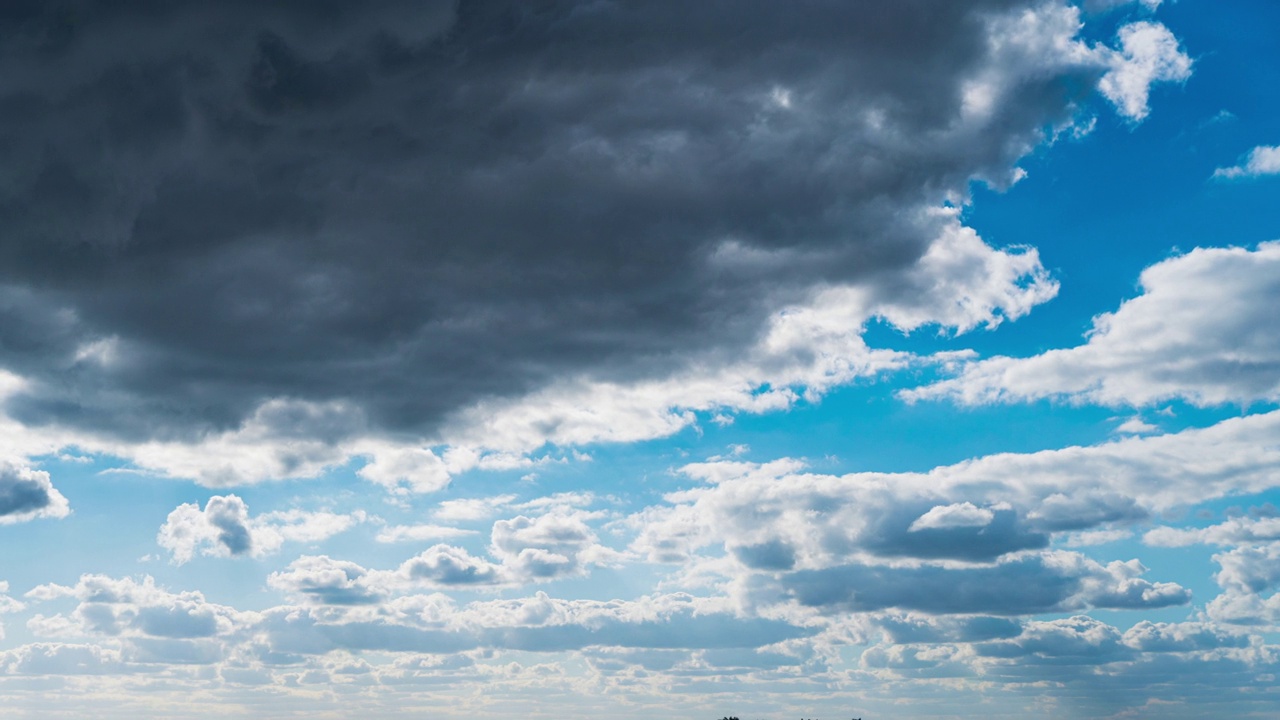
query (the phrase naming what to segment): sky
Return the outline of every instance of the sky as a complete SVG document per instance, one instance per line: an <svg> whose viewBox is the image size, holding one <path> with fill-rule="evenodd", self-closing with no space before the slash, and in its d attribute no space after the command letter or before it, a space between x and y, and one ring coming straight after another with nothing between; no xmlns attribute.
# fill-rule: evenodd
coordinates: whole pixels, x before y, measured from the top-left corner
<svg viewBox="0 0 1280 720"><path fill-rule="evenodd" d="M0 707L12 718L744 718L1270 718L1280 706L1280 181L1280 5L1270 0L902 0L897 2L518 0L13 0L0 6Z"/></svg>

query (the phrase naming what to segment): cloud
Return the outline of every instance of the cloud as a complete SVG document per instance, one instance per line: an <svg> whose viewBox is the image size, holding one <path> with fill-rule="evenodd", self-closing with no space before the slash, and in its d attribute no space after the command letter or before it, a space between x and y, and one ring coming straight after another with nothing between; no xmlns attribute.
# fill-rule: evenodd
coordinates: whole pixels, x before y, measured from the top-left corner
<svg viewBox="0 0 1280 720"><path fill-rule="evenodd" d="M1153 22L1124 27L1119 52L1081 40L1080 10L1069 3L1002 0L944 4L925 14L908 5L756 6L746 12L733 4L455 3L384 0L329 12L238 3L211 14L202 2L173 2L156 14L126 3L83 10L69 35L54 8L38 8L13 28L2 68L27 111L0 122L0 140L21 149L6 166L0 201L11 236L0 281L1 368L18 380L2 401L20 453L66 443L127 459L139 468L219 487L270 478L309 477L362 456L361 476L387 486L426 493L486 459L508 463L539 446L657 437L690 425L696 412L777 410L801 395L901 365L902 356L865 347L860 327L876 315L907 329L935 323L957 331L1020 316L1057 289L1030 250L993 250L942 207L962 205L973 179L1004 187L1022 176L1014 165L1056 130L1068 127L1096 87L1130 118L1145 115L1147 85L1185 76L1176 40ZM446 457L453 446L477 451L469 460Z"/></svg>
<svg viewBox="0 0 1280 720"><path fill-rule="evenodd" d="M1220 524L1203 528L1185 528L1159 527L1144 533L1143 540L1148 545L1160 547L1181 547L1196 544L1231 545L1272 541L1280 541L1280 517L1246 518L1241 517L1230 519Z"/></svg>
<svg viewBox="0 0 1280 720"><path fill-rule="evenodd" d="M1053 534L1122 529L1160 512L1233 495L1262 493L1275 487L1280 457L1270 440L1280 424L1280 412L1229 419L1214 426L1158 436L1126 438L1094 446L1018 454L995 454L921 473L857 473L835 476L805 472L804 463L792 460L757 463L724 460L686 465L682 472L705 483L665 495L666 503L637 512L625 522L637 531L631 549L656 562L685 562L702 548L719 546L749 566L780 568L818 568L842 564L867 553L884 558L947 559L988 562L1006 554L1046 547Z"/></svg>
<svg viewBox="0 0 1280 720"><path fill-rule="evenodd" d="M118 639L125 655L143 658L143 662L213 663L225 656L222 643L248 622L251 617L230 607L208 602L202 593L194 591L171 592L159 587L149 575L139 579L119 578L96 574L85 574L71 587L53 584L36 587L25 596L30 600L42 602L68 597L78 600L75 608L69 615L37 616L27 626L38 633L51 631L59 635L75 634ZM51 657L41 654L46 661L54 662L60 650Z"/></svg>
<svg viewBox="0 0 1280 720"><path fill-rule="evenodd" d="M560 509L532 518L521 515L509 520L500 520L494 524L491 535L491 546L494 554L508 571L520 578L542 580L584 574L591 565L611 564L618 561L622 555L600 544L595 533L585 522L591 516L583 512Z"/></svg>
<svg viewBox="0 0 1280 720"><path fill-rule="evenodd" d="M1117 311L1097 316L1083 346L1053 350L1027 358L996 357L965 363L957 377L901 393L908 400L948 398L967 405L1027 401L1050 397L1115 406L1146 406L1177 397L1199 406L1280 399L1280 338L1269 331L1271 301L1280 301L1280 243L1268 242L1252 250L1237 247L1197 249L1150 266L1140 276L1141 296L1124 302Z"/></svg>
<svg viewBox="0 0 1280 720"><path fill-rule="evenodd" d="M757 463L725 459L685 466L681 472L702 483L666 494L665 503L640 510L621 523L635 532L630 551L653 562L682 564L677 576L691 586L724 586L743 612L801 618L895 609L945 615L973 613L1012 615L1104 608L1156 608L1189 602L1189 590L1161 579L1146 579L1139 561L1094 561L1076 553L1047 549L1055 538L1069 546L1102 545L1131 537L1133 526L1161 513L1235 495L1260 494L1274 488L1279 460L1272 442L1280 412L1229 419L1214 426L1151 437L1130 437L1098 445L1022 454L1001 453L919 473L855 473L837 477L807 471L803 463L792 460ZM1265 519L1232 523L1262 533Z"/></svg>
<svg viewBox="0 0 1280 720"><path fill-rule="evenodd" d="M511 586L585 575L592 566L615 564L627 556L599 543L596 533L587 523L595 515L563 505L553 506L552 511L531 518L523 515L493 523L489 548L493 560L477 557L465 548L439 543L406 560L393 570L370 570L353 563L322 556L305 556L295 561L284 571L272 574L268 582L272 587L320 602L339 605L371 603L415 587L447 588ZM438 534L431 525L423 535ZM502 506L511 503L509 498L499 498Z"/></svg>
<svg viewBox="0 0 1280 720"><path fill-rule="evenodd" d="M1126 645L1138 650L1148 652L1192 652L1223 648L1233 648L1247 647L1249 643L1248 637L1232 630L1208 623L1198 622L1174 623L1159 623L1143 620L1136 624L1124 633L1123 640Z"/></svg>
<svg viewBox="0 0 1280 720"><path fill-rule="evenodd" d="M1119 425L1115 428L1115 432L1123 434L1140 435L1154 433L1159 431L1159 427L1148 422L1137 416L1126 419Z"/></svg>
<svg viewBox="0 0 1280 720"><path fill-rule="evenodd" d="M286 570L273 573L268 577L268 585L273 588L304 597L320 603L334 605L360 605L376 603L384 596L380 590L372 588L366 580L369 571L353 562L338 560L325 556L303 556L293 561Z"/></svg>
<svg viewBox="0 0 1280 720"><path fill-rule="evenodd" d="M9 596L9 585L7 581L0 581L0 614L15 613L25 609L25 605L21 602ZM4 626L0 624L0 639L4 639Z"/></svg>
<svg viewBox="0 0 1280 720"><path fill-rule="evenodd" d="M39 518L64 518L70 513L69 502L52 484L48 472L31 469L24 464L0 460L0 524L12 524Z"/></svg>
<svg viewBox="0 0 1280 720"><path fill-rule="evenodd" d="M925 529L940 529L964 527L985 527L991 523L995 516L991 509L979 508L968 502L936 506L915 520L908 528L908 532L914 532Z"/></svg>
<svg viewBox="0 0 1280 720"><path fill-rule="evenodd" d="M1220 571L1215 575L1215 579L1224 589L1244 592L1257 593L1280 586L1280 542L1272 542L1265 545L1238 547L1224 553L1215 554L1213 558L1221 567Z"/></svg>
<svg viewBox="0 0 1280 720"><path fill-rule="evenodd" d="M492 563L473 556L462 548L438 544L402 564L400 574L411 582L442 586L491 585L503 582L502 568Z"/></svg>
<svg viewBox="0 0 1280 720"><path fill-rule="evenodd" d="M473 521L487 519L515 501L516 495L507 495L479 498L470 498L441 501L433 514L436 519L457 522Z"/></svg>
<svg viewBox="0 0 1280 720"><path fill-rule="evenodd" d="M1147 9L1153 11L1157 9L1161 4L1163 0L1086 0L1083 4L1084 9L1089 12L1104 12L1115 8L1133 4L1138 1Z"/></svg>
<svg viewBox="0 0 1280 720"><path fill-rule="evenodd" d="M1229 522L1224 525L1203 530L1202 541L1245 542L1224 552L1214 554L1212 559L1221 567L1213 578L1225 591L1206 606L1206 614L1215 621L1236 625L1280 626L1280 592L1273 592L1280 587L1280 542L1268 537L1269 542L1258 542L1257 535L1270 535L1267 529ZM1167 538L1180 543L1184 538Z"/></svg>
<svg viewBox="0 0 1280 720"><path fill-rule="evenodd" d="M204 509L193 503L182 504L171 512L157 534L157 543L170 552L174 563L181 564L189 561L197 554L216 557L243 556L259 557L277 552L285 542L319 542L344 531L365 520L364 512L341 514L324 511L312 512L299 510L277 511L251 518L246 503L236 495L215 496L208 500Z"/></svg>
<svg viewBox="0 0 1280 720"><path fill-rule="evenodd" d="M1280 146L1257 146L1249 152L1247 156L1241 164L1234 166L1215 169L1213 178L1226 179L1253 178L1267 175L1280 174Z"/></svg>
<svg viewBox="0 0 1280 720"><path fill-rule="evenodd" d="M1134 653L1122 642L1122 635L1116 628L1088 616L1075 616L1067 619L1047 621L1034 621L1027 623L1019 637L981 644L975 648L979 655L1009 658L1036 655L1047 658L1076 658L1094 663L1130 659Z"/></svg>
<svg viewBox="0 0 1280 720"><path fill-rule="evenodd" d="M1134 121L1143 120L1149 113L1148 103L1150 88L1155 82L1186 81L1191 75L1192 61L1181 49L1176 38L1164 25L1143 21L1122 26L1117 34L1122 48L1112 56L1112 66L1099 84L1100 92L1115 104L1122 114Z"/></svg>
<svg viewBox="0 0 1280 720"><path fill-rule="evenodd" d="M445 526L425 524L427 525L389 526L380 531L376 538L376 542L387 543L393 543L445 539L477 534L477 531Z"/></svg>
<svg viewBox="0 0 1280 720"><path fill-rule="evenodd" d="M767 599L775 593L826 613L877 611L892 608L942 614L978 613L1000 615L1020 615L1090 608L1156 608L1188 603L1190 592L1174 583L1151 583L1136 576L1146 569L1135 563L1114 562L1104 566L1074 553L1054 552L1036 556L1018 557L987 566L955 567L940 565L891 566L879 565L846 565L784 574L774 583L759 579L747 592Z"/></svg>
<svg viewBox="0 0 1280 720"><path fill-rule="evenodd" d="M95 675L121 672L125 667L118 652L90 644L31 643L0 654L0 665L8 675Z"/></svg>

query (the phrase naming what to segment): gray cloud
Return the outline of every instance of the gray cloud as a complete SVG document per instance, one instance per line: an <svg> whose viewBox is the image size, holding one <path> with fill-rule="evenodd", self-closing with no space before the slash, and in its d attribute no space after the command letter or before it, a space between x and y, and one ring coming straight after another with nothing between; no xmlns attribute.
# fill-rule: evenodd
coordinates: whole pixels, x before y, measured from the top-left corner
<svg viewBox="0 0 1280 720"><path fill-rule="evenodd" d="M1026 556L991 565L960 567L925 565L899 567L855 564L786 574L774 581L752 578L750 590L765 598L791 597L804 606L820 608L827 612L870 611L894 608L940 614L1024 615L1085 607L1118 608L1155 608L1188 603L1191 593L1174 583L1150 583L1135 576L1144 569L1131 563L1112 563L1105 567L1074 554L1058 553Z"/></svg>
<svg viewBox="0 0 1280 720"><path fill-rule="evenodd" d="M941 220L925 213L978 177L1008 183L1015 160L1041 140L1044 128L1066 122L1107 67L1099 58L1052 56L1051 44L988 43L999 17L1040 3L1000 0L798 4L516 2L226 3L74 2L8 4L0 23L0 143L9 158L0 172L0 365L31 381L4 408L23 423L68 425L122 437L184 437L237 426L270 398L347 403L340 417L277 418L276 430L331 440L370 428L428 434L450 412L488 396L516 396L572 372L621 379L666 374L695 353L725 358L755 339L768 312L822 284L889 276L912 265L938 235ZM1075 28L1051 13L1037 32L1071 35ZM1000 100L974 109L973 80ZM726 262L726 248L760 257L769 262Z"/></svg>
<svg viewBox="0 0 1280 720"><path fill-rule="evenodd" d="M65 517L69 511L67 500L53 486L47 473L18 464L0 461L0 524L24 521L38 517Z"/></svg>
<svg viewBox="0 0 1280 720"><path fill-rule="evenodd" d="M50 503L48 488L36 481L15 476L11 474L7 474L0 479L0 514L5 516L18 514L31 513L47 507Z"/></svg>

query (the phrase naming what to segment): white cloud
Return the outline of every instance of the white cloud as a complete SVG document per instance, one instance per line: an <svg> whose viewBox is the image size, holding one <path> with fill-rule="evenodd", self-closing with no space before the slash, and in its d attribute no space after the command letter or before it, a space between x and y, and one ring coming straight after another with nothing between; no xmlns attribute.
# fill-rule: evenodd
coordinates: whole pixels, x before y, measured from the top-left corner
<svg viewBox="0 0 1280 720"><path fill-rule="evenodd" d="M336 605L359 605L375 603L383 598L383 589L372 587L368 580L370 571L353 562L333 559L327 556L303 556L291 562L286 570L273 573L269 576L267 582L270 587L322 603Z"/></svg>
<svg viewBox="0 0 1280 720"><path fill-rule="evenodd" d="M88 644L32 643L0 654L0 666L7 675L90 675L121 672L124 668L119 651Z"/></svg>
<svg viewBox="0 0 1280 720"><path fill-rule="evenodd" d="M1068 547L1087 547L1107 544L1128 539L1134 535L1133 531L1129 529L1111 529L1109 530L1094 530L1070 533L1064 543Z"/></svg>
<svg viewBox="0 0 1280 720"><path fill-rule="evenodd" d="M1119 7L1132 4L1139 2L1148 10L1155 11L1161 4L1163 0L1085 0L1083 7L1086 11L1093 12L1102 12Z"/></svg>
<svg viewBox="0 0 1280 720"><path fill-rule="evenodd" d="M601 544L588 522L599 515L557 504L547 513L530 518L523 515L493 523L489 548L492 559L478 557L465 548L439 543L427 549L391 570L371 570L354 563L323 556L305 556L293 562L285 571L273 573L268 582L273 587L307 599L330 605L361 605L374 603L415 588L507 587L585 575L592 566L616 564L627 556ZM437 534L439 529L424 525L419 534L425 536ZM395 532L396 537L412 532L415 528L404 528ZM501 498L499 506L511 503L512 497Z"/></svg>
<svg viewBox="0 0 1280 720"><path fill-rule="evenodd" d="M61 635L74 628L89 635L134 639L156 638L185 641L226 636L234 632L249 617L229 607L208 602L199 591L172 593L156 585L151 576L144 576L139 580L88 574L80 577L75 586L46 585L36 587L25 596L30 600L45 602L64 597L74 598L79 602L71 615L40 616L40 622L28 626L34 629L50 628Z"/></svg>
<svg viewBox="0 0 1280 720"><path fill-rule="evenodd" d="M521 581L544 580L584 574L590 566L617 563L623 556L599 543L595 533L586 522L592 515L579 511L556 509L532 519L523 515L507 520L500 520L494 524L491 536L491 550L509 574Z"/></svg>
<svg viewBox="0 0 1280 720"><path fill-rule="evenodd" d="M1143 620L1136 624L1124 633L1123 640L1125 644L1137 650L1151 652L1191 652L1208 650L1225 647L1246 647L1249 643L1248 637L1232 629L1204 622L1160 623Z"/></svg>
<svg viewBox="0 0 1280 720"><path fill-rule="evenodd" d="M501 584L507 581L504 568L489 561L474 556L462 548L442 544L438 544L407 560L400 566L397 578L404 585L421 584L436 587L480 586Z"/></svg>
<svg viewBox="0 0 1280 720"><path fill-rule="evenodd" d="M1117 311L1096 317L1085 344L1072 348L1051 350L1029 358L996 357L964 364L958 377L901 393L908 400L950 398L968 405L1062 397L1107 405L1147 406L1176 397L1201 406L1280 399L1280 334L1270 331L1274 319L1270 308L1280 301L1280 242L1261 243L1254 251L1241 248L1198 249L1148 267L1141 275L1142 295L1123 303Z"/></svg>
<svg viewBox="0 0 1280 720"><path fill-rule="evenodd" d="M1276 627L1280 625L1280 592L1266 596L1256 593L1237 590L1227 590L1206 605L1206 614L1215 621L1236 625L1255 625Z"/></svg>
<svg viewBox="0 0 1280 720"><path fill-rule="evenodd" d="M356 473L361 477L390 488L405 485L414 492L422 493L438 491L448 486L450 479L449 465L428 448L384 446L372 454L372 459Z"/></svg>
<svg viewBox="0 0 1280 720"><path fill-rule="evenodd" d="M447 526L425 524L402 526L404 525L389 526L380 531L376 538L376 542L387 543L394 543L446 539L478 534L477 531Z"/></svg>
<svg viewBox="0 0 1280 720"><path fill-rule="evenodd" d="M1125 419L1115 430L1117 433L1135 435L1151 434L1159 431L1159 427L1144 420L1141 417L1136 416Z"/></svg>
<svg viewBox="0 0 1280 720"><path fill-rule="evenodd" d="M211 496L203 510L195 503L183 504L171 512L157 534L157 543L171 553L174 563L181 564L190 561L197 553L215 557L246 556L259 557L277 552L285 542L318 542L345 531L367 519L362 510L347 515L324 511L313 512L300 510L276 511L251 518L246 503L236 495Z"/></svg>
<svg viewBox="0 0 1280 720"><path fill-rule="evenodd" d="M1212 559L1221 566L1214 578L1225 591L1213 600L1205 607L1208 616L1220 622L1241 625L1267 625L1280 628L1280 592L1275 592L1280 586L1280 540L1262 543L1237 546L1228 551L1214 554ZM1258 528L1232 528L1223 530L1229 535L1251 534ZM1221 530L1213 536L1225 534Z"/></svg>
<svg viewBox="0 0 1280 720"><path fill-rule="evenodd" d="M482 520L493 516L516 500L516 496L508 494L498 496L479 498L470 498L442 501L432 515L439 520L458 522Z"/></svg>
<svg viewBox="0 0 1280 720"><path fill-rule="evenodd" d="M1111 53L1109 70L1099 83L1099 89L1103 95L1113 102L1121 113L1132 120L1139 121L1149 114L1148 100L1151 84L1163 81L1184 81L1191 76L1192 60L1181 50L1177 39L1164 25L1151 22L1136 22L1120 28L1118 35L1121 45L1120 51Z"/></svg>
<svg viewBox="0 0 1280 720"><path fill-rule="evenodd" d="M1257 146L1249 152L1246 159L1240 164L1235 166L1215 169L1213 178L1232 179L1280 174L1280 146Z"/></svg>
<svg viewBox="0 0 1280 720"><path fill-rule="evenodd" d="M1213 558L1221 567L1215 578L1219 585L1230 591L1257 593L1280 586L1280 541L1263 545L1238 547L1227 552L1215 554Z"/></svg>
<svg viewBox="0 0 1280 720"><path fill-rule="evenodd" d="M1142 538L1146 544L1159 547L1180 547L1197 544L1230 545L1274 541L1280 541L1280 517L1248 518L1241 517L1230 519L1220 524L1204 528L1185 528L1159 527L1147 532Z"/></svg>
<svg viewBox="0 0 1280 720"><path fill-rule="evenodd" d="M937 529L968 527L984 527L990 524L995 516L991 510L984 508L979 508L969 502L935 506L911 523L908 528L909 532L932 528Z"/></svg>

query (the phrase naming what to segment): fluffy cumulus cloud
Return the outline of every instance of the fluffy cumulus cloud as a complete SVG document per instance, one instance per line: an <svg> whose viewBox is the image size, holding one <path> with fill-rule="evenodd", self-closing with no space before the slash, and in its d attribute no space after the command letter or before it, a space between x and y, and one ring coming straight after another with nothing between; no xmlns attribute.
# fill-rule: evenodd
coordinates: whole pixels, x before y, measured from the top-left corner
<svg viewBox="0 0 1280 720"><path fill-rule="evenodd" d="M38 518L61 518L67 516L70 511L68 500L52 485L48 472L34 469L22 463L0 460L0 524L10 524Z"/></svg>
<svg viewBox="0 0 1280 720"><path fill-rule="evenodd" d="M1268 175L1280 174L1280 146L1257 146L1248 153L1241 163L1235 166L1219 168L1213 174L1213 178L1230 179L1256 177Z"/></svg>
<svg viewBox="0 0 1280 720"><path fill-rule="evenodd" d="M1198 249L1155 264L1141 273L1141 295L1123 303L1116 311L1097 316L1084 344L1025 358L995 357L965 364L957 377L903 393L907 399L949 398L966 404L1023 401L1055 396L1110 405L1142 406L1177 398L1202 406L1233 402L1242 404L1280 399L1280 337L1272 331L1271 305L1280 300L1280 243L1268 242L1251 249L1237 247Z"/></svg>
<svg viewBox="0 0 1280 720"><path fill-rule="evenodd" d="M0 120L0 139L15 149L0 184L0 216L6 228L0 281L0 367L19 380L3 397L6 418L28 432L8 439L19 451L66 442L128 458L140 467L217 486L273 477L309 477L354 457L367 458L362 476L388 486L430 491L481 462L492 445L520 454L543 444L656 437L689 425L692 412L783 408L801 393L898 365L902 358L865 347L860 327L876 314L908 328L934 322L960 330L1019 315L1054 292L1033 251L991 249L941 207L963 201L974 178L1002 187L1021 177L1014 164L1055 131L1070 126L1095 88L1129 118L1145 116L1150 83L1184 78L1190 64L1167 28L1146 20L1121 27L1116 50L1080 39L1081 9L1067 3L997 0L963 3L738 7L731 3L472 2L383 0L358 7L233 3L212 13L204 3L21 5L3 18L5 97L25 109ZM446 457L449 445L480 448L477 455Z"/></svg>
<svg viewBox="0 0 1280 720"><path fill-rule="evenodd" d="M1181 51L1177 38L1162 24L1150 22L1136 22L1119 29L1120 48L1113 57L1113 66L1100 82L1099 89L1109 99L1117 105L1121 113L1133 120L1141 120L1149 114L1148 100L1152 84L1158 81L1186 81L1191 75L1192 60Z"/></svg>
<svg viewBox="0 0 1280 720"><path fill-rule="evenodd" d="M28 592L25 597L36 605L69 597L77 603L71 613L34 614L27 626L37 637L59 638L57 642L39 642L8 652L10 661L17 664L10 671L25 674L62 674L84 672L122 672L126 662L146 664L208 664L224 659L226 646L250 617L228 606L208 602L200 592L188 591L173 593L157 585L152 578L116 578L103 575L83 575L74 586L41 585ZM72 641L85 638L109 638L110 644L80 645ZM99 662L109 657L112 662Z"/></svg>
<svg viewBox="0 0 1280 720"><path fill-rule="evenodd" d="M197 554L218 557L243 556L259 557L278 551L285 542L318 542L345 531L367 519L362 510L348 515L324 511L311 512L299 510L278 511L250 517L247 504L237 495L211 496L203 510L195 503L182 504L171 512L157 534L157 544L170 552L174 562L180 564L190 561Z"/></svg>

